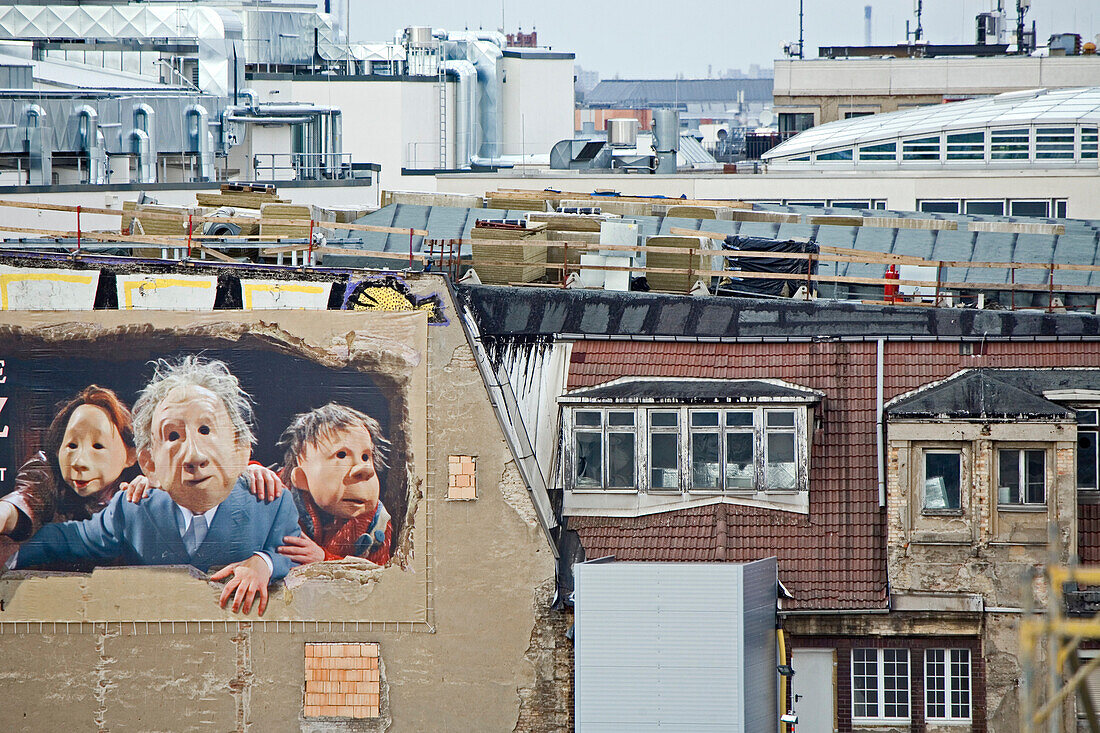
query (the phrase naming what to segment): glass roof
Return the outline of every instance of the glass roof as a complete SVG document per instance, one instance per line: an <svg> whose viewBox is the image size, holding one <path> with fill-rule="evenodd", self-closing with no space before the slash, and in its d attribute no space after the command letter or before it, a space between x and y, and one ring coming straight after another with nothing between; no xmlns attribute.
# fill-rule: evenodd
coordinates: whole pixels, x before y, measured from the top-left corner
<svg viewBox="0 0 1100 733"><path fill-rule="evenodd" d="M1100 87L1052 90L1040 89L1004 93L996 96L921 107L889 113L877 114L828 123L811 128L789 139L764 154L763 160L776 160L818 151L892 140L903 137L979 128L1037 124L1100 124Z"/></svg>

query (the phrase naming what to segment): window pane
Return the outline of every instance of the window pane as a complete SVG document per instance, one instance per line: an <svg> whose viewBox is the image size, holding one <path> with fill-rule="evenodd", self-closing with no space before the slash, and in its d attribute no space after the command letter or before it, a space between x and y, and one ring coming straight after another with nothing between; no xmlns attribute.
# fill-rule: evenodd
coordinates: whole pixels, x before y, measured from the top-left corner
<svg viewBox="0 0 1100 733"><path fill-rule="evenodd" d="M939 136L921 138L903 141L902 146L902 159L908 161L938 161L940 157L940 140Z"/></svg>
<svg viewBox="0 0 1100 733"><path fill-rule="evenodd" d="M651 489L679 489L678 466L678 435L674 433L655 433L650 435Z"/></svg>
<svg viewBox="0 0 1100 733"><path fill-rule="evenodd" d="M852 649L852 682L853 704L853 717L874 718L879 716L878 707L878 682L877 649Z"/></svg>
<svg viewBox="0 0 1100 733"><path fill-rule="evenodd" d="M1077 484L1079 489L1097 489L1097 431L1079 430L1078 435L1077 464Z"/></svg>
<svg viewBox="0 0 1100 733"><path fill-rule="evenodd" d="M691 433L692 487L697 490L716 489L721 487L721 474L719 468L719 435L715 433Z"/></svg>
<svg viewBox="0 0 1100 733"><path fill-rule="evenodd" d="M576 411L574 414L574 421L576 426L593 427L598 427L602 424L601 419L601 412L597 411Z"/></svg>
<svg viewBox="0 0 1100 733"><path fill-rule="evenodd" d="M1098 424L1098 411L1094 409L1079 409L1076 413L1078 426L1082 426L1086 425L1090 426L1094 426Z"/></svg>
<svg viewBox="0 0 1100 733"><path fill-rule="evenodd" d="M1010 204L1010 215L1022 217L1040 217L1044 218L1049 216L1049 201L1013 201Z"/></svg>
<svg viewBox="0 0 1100 733"><path fill-rule="evenodd" d="M652 412L650 416L651 426L656 427L677 427L679 414L675 412Z"/></svg>
<svg viewBox="0 0 1100 733"><path fill-rule="evenodd" d="M1004 201L967 201L965 204L965 213L969 215L991 215L1002 216L1004 213Z"/></svg>
<svg viewBox="0 0 1100 733"><path fill-rule="evenodd" d="M887 143L863 146L859 148L859 157L861 161L895 161L896 157L896 142Z"/></svg>
<svg viewBox="0 0 1100 733"><path fill-rule="evenodd" d="M934 213L959 214L959 201L947 201L927 200L919 202L919 210L924 213Z"/></svg>
<svg viewBox="0 0 1100 733"><path fill-rule="evenodd" d="M818 161L849 161L853 159L853 152L851 148L847 149L825 153L820 153L816 156Z"/></svg>
<svg viewBox="0 0 1100 733"><path fill-rule="evenodd" d="M1025 452L1027 485L1026 502L1032 504L1042 504L1046 502L1045 491L1045 450L1029 450Z"/></svg>
<svg viewBox="0 0 1100 733"><path fill-rule="evenodd" d="M797 476L795 458L794 433L770 433L766 434L767 448L765 479L766 489L792 490L797 488Z"/></svg>
<svg viewBox="0 0 1100 733"><path fill-rule="evenodd" d="M601 452L602 434L595 432L575 432L576 447L575 454L576 475L575 486L579 488L598 488L602 487L601 474Z"/></svg>
<svg viewBox="0 0 1100 733"><path fill-rule="evenodd" d="M972 133L953 134L947 135L947 160L984 160L984 132L970 132Z"/></svg>
<svg viewBox="0 0 1100 733"><path fill-rule="evenodd" d="M1029 129L1022 129L991 130L991 159L996 160L1028 159L1029 155Z"/></svg>
<svg viewBox="0 0 1100 733"><path fill-rule="evenodd" d="M769 427L789 427L794 426L794 411L768 411L765 424Z"/></svg>
<svg viewBox="0 0 1100 733"><path fill-rule="evenodd" d="M749 411L731 411L726 413L726 419L725 424L728 426L753 426L753 412Z"/></svg>
<svg viewBox="0 0 1100 733"><path fill-rule="evenodd" d="M743 432L741 433L728 433L726 437L726 490L737 490L752 489L754 484L754 445L752 432Z"/></svg>
<svg viewBox="0 0 1100 733"><path fill-rule="evenodd" d="M951 700L950 717L954 719L970 719L971 715L970 700L970 651L966 649L951 649L951 667L950 674Z"/></svg>
<svg viewBox="0 0 1100 733"><path fill-rule="evenodd" d="M718 412L693 411L691 414L691 425L694 427L716 427L719 425Z"/></svg>
<svg viewBox="0 0 1100 733"><path fill-rule="evenodd" d="M908 651L903 649L883 649L882 653L883 661L883 718L909 718L909 690Z"/></svg>
<svg viewBox="0 0 1100 733"><path fill-rule="evenodd" d="M1072 159L1074 155L1074 143L1075 131L1073 127L1063 128L1037 128L1036 133L1036 157L1040 159Z"/></svg>
<svg viewBox="0 0 1100 733"><path fill-rule="evenodd" d="M613 411L608 413L608 424L612 426L634 426L635 414L633 411Z"/></svg>
<svg viewBox="0 0 1100 733"><path fill-rule="evenodd" d="M1098 128L1094 127L1081 127L1081 159L1097 159L1098 143Z"/></svg>
<svg viewBox="0 0 1100 733"><path fill-rule="evenodd" d="M998 492L998 504L1015 504L1021 502L1019 463L1020 459L1018 450L1000 450L998 467L999 471Z"/></svg>
<svg viewBox="0 0 1100 733"><path fill-rule="evenodd" d="M929 451L925 454L924 509L961 509L961 454L957 452L935 452Z"/></svg>
<svg viewBox="0 0 1100 733"><path fill-rule="evenodd" d="M942 649L927 649L926 653L925 668L926 680L925 690L926 706L926 717L931 718L945 718L947 714L947 695L946 652Z"/></svg>
<svg viewBox="0 0 1100 733"><path fill-rule="evenodd" d="M608 488L635 488L636 484L634 476L635 460L635 437L633 433L608 433Z"/></svg>

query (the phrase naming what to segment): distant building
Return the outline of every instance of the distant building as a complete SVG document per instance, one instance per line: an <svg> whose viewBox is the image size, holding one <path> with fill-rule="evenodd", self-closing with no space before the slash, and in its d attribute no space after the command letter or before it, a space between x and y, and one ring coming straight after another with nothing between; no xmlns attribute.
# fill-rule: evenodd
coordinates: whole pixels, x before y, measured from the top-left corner
<svg viewBox="0 0 1100 733"><path fill-rule="evenodd" d="M506 34L507 42L508 47L519 48L535 48L538 46L537 39L537 32L533 28L530 33L524 34L520 28L516 33L512 33Z"/></svg>

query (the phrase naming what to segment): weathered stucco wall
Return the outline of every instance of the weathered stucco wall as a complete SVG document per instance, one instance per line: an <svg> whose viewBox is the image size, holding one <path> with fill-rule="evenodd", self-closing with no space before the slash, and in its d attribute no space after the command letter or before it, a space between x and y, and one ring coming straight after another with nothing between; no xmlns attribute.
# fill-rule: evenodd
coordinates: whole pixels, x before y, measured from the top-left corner
<svg viewBox="0 0 1100 733"><path fill-rule="evenodd" d="M263 620L222 612L214 603L221 587L183 568L100 568L94 575L0 580L0 656L0 693L4 730L224 730L245 731L352 730L377 731L512 730L519 717L521 690L539 686L539 674L553 674L528 656L538 604L548 602L535 591L554 575L553 554L518 477L443 280L426 276L410 286L442 295L450 324L428 326L424 314L398 314L398 319L416 319L406 332L426 344L426 368L418 384L424 406L420 435L411 434L414 483L423 494L416 506L407 566L366 573L352 566L343 573L363 582L306 574L275 594ZM382 718L364 721L303 719L304 649L305 642L376 642L380 645L383 695ZM294 331L307 340L386 332L393 315L371 313L246 314L225 312L214 314L158 314L158 323L294 321ZM448 456L476 456L477 500L447 501ZM44 320L142 324L142 314L97 312L92 314L49 314ZM21 315L0 314L2 322L19 324Z"/></svg>

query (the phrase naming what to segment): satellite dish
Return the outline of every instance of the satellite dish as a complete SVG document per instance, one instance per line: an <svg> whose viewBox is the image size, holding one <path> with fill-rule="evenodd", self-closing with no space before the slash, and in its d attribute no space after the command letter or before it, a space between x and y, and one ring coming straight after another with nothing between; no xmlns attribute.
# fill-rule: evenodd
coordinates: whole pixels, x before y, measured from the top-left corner
<svg viewBox="0 0 1100 733"><path fill-rule="evenodd" d="M759 115L758 119L760 126L769 126L773 123L775 118L773 112L769 110L763 110Z"/></svg>

